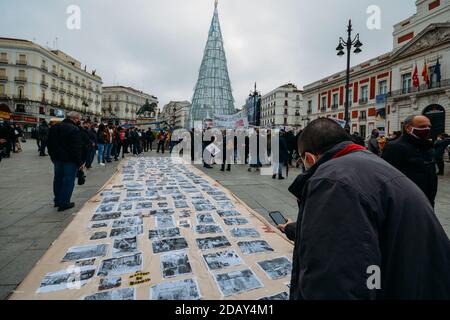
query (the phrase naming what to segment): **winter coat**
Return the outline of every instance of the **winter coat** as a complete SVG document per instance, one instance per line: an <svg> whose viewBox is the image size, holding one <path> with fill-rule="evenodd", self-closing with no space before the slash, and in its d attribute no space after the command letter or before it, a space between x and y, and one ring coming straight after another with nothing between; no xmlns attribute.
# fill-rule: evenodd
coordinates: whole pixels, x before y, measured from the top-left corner
<svg viewBox="0 0 450 320"><path fill-rule="evenodd" d="M418 139L408 134L405 134L395 141L387 144L384 148L382 158L399 170L415 183L425 194L433 206L437 190L438 185L433 148L432 142Z"/></svg>
<svg viewBox="0 0 450 320"><path fill-rule="evenodd" d="M335 159L332 157L352 143L345 141L323 155L312 168L299 176L289 189L299 200L299 216L296 224L291 224L285 233L295 241L290 295L291 299L321 300L326 299L450 299L450 242L427 199L417 186L403 174L380 158L367 151L354 151ZM371 277L378 266L381 273L379 286Z"/></svg>
<svg viewBox="0 0 450 320"><path fill-rule="evenodd" d="M44 142L48 140L49 131L49 127L46 125L40 125L38 129L38 136L39 140L44 141Z"/></svg>
<svg viewBox="0 0 450 320"><path fill-rule="evenodd" d="M78 127L69 119L62 120L62 122L51 127L49 131L48 144L48 152L52 161L67 162L74 163L81 167L82 163L81 155L82 143L81 133Z"/></svg>

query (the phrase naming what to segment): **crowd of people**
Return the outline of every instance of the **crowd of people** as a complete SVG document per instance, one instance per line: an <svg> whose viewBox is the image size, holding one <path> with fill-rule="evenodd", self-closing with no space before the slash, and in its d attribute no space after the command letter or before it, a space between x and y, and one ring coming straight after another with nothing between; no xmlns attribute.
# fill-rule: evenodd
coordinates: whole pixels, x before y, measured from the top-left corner
<svg viewBox="0 0 450 320"><path fill-rule="evenodd" d="M17 124L12 124L8 121L4 121L0 126L0 162L4 158L10 158L12 153L18 153L22 151L22 147L21 142L26 142L22 127Z"/></svg>

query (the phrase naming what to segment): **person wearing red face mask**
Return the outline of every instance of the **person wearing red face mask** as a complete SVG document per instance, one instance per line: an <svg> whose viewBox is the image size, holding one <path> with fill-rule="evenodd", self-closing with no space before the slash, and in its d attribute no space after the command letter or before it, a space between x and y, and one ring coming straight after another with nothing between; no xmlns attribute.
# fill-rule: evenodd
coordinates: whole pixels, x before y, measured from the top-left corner
<svg viewBox="0 0 450 320"><path fill-rule="evenodd" d="M436 165L433 148L433 143L431 139L431 122L426 116L408 116L404 122L404 129L402 137L391 143L387 144L381 157L404 174L418 186L426 195L433 207L435 203L435 197L437 192L438 182L436 171Z"/></svg>

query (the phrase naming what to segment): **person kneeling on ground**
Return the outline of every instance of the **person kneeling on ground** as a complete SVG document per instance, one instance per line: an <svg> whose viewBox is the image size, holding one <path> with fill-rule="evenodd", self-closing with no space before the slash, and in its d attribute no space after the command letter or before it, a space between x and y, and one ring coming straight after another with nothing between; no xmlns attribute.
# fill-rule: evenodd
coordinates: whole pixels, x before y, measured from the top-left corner
<svg viewBox="0 0 450 320"><path fill-rule="evenodd" d="M321 118L310 123L300 137L299 150L307 171L297 177L288 190L298 198L299 210L297 222L278 226L294 243L293 265L289 299L450 299L450 241L438 220L429 201L422 191L402 173L379 157L352 142L351 138L342 127L331 119Z"/></svg>

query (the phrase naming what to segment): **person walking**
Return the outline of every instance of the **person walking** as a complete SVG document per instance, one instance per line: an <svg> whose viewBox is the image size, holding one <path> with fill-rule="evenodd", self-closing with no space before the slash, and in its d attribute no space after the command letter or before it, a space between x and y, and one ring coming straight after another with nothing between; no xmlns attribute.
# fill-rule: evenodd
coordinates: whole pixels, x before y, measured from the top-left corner
<svg viewBox="0 0 450 320"><path fill-rule="evenodd" d="M223 137L222 150L223 150L219 156L220 157L222 158L222 162L220 171L224 172L225 170L225 165L226 167L226 171L230 172L231 170L231 165L230 161L234 158L234 154L229 155L231 154L228 153L234 153L234 139L227 139L226 134L226 132L224 132ZM228 154L228 158L227 157Z"/></svg>
<svg viewBox="0 0 450 320"><path fill-rule="evenodd" d="M123 135L121 135L122 128L120 126L115 128L113 135L114 152L113 157L114 155L114 160L116 161L120 160L117 158L120 156L120 152L122 148L123 144Z"/></svg>
<svg viewBox="0 0 450 320"><path fill-rule="evenodd" d="M444 133L442 133L437 136L437 139L434 144L435 157L438 170L437 176L443 176L444 174L444 166L445 168L444 160L444 156L446 148L450 145L450 138L446 137Z"/></svg>
<svg viewBox="0 0 450 320"><path fill-rule="evenodd" d="M435 198L437 193L438 181L436 173L436 164L434 156L433 144L430 139L431 127L431 121L425 116L408 116L404 122L404 134L398 139L385 145L382 158L403 173L410 179L422 190L434 208Z"/></svg>
<svg viewBox="0 0 450 320"><path fill-rule="evenodd" d="M164 131L162 130L158 133L157 137L158 145L157 149L157 153L161 152L160 151L161 149L162 153L163 154L164 154L165 146L166 136Z"/></svg>
<svg viewBox="0 0 450 320"><path fill-rule="evenodd" d="M58 207L58 211L64 211L73 207L76 205L70 200L74 189L76 176L78 171L83 169L82 156L82 143L81 132L77 126L81 117L79 113L73 111L68 114L68 118L62 121L62 122L51 127L49 131L48 142L48 151L54 166L54 179L53 183L54 201L54 206Z"/></svg>
<svg viewBox="0 0 450 320"><path fill-rule="evenodd" d="M47 144L49 132L49 128L47 123L44 119L38 129L38 133L39 145L40 146L39 151L40 156L47 156L47 154L45 153L46 147L47 149Z"/></svg>
<svg viewBox="0 0 450 320"><path fill-rule="evenodd" d="M98 128L97 135L97 141L98 153L97 157L98 161L98 165L105 166L105 145L108 140L107 139L107 135L106 130L107 130L104 124L100 124Z"/></svg>
<svg viewBox="0 0 450 320"><path fill-rule="evenodd" d="M111 123L110 122L106 128L105 126L105 161L108 163L112 162L111 155L112 148L113 144L113 124Z"/></svg>
<svg viewBox="0 0 450 320"><path fill-rule="evenodd" d="M341 126L331 119L321 118L311 122L304 130L299 143L300 154L307 170L296 178L288 190L298 199L299 209L297 221L278 226L294 244L290 293L290 300L392 300L431 299L450 300L450 242L443 228L436 217L428 200L416 185L402 173L363 147L353 143L351 138Z"/></svg>
<svg viewBox="0 0 450 320"><path fill-rule="evenodd" d="M153 142L155 139L154 135L151 129L152 128L148 128L147 133L146 131L147 145L147 150L153 151Z"/></svg>

